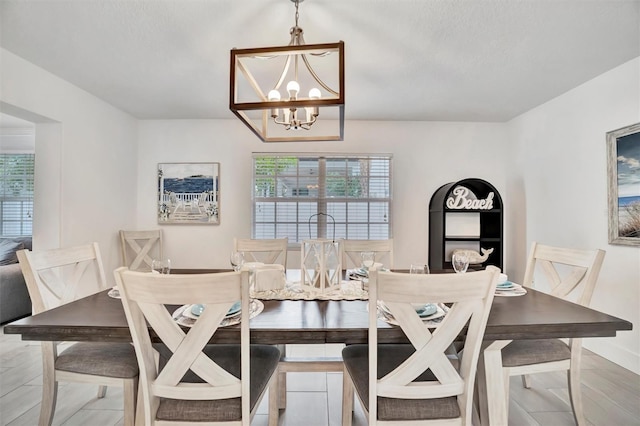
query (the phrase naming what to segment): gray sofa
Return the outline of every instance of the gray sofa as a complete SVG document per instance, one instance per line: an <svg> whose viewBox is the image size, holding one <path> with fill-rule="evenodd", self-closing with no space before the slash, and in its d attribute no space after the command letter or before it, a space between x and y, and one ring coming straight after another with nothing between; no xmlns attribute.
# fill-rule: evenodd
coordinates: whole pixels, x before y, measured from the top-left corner
<svg viewBox="0 0 640 426"><path fill-rule="evenodd" d="M23 275L15 253L17 250L26 249L32 250L32 239L29 235L28 237L0 238L0 323L5 323L31 314L31 302Z"/></svg>

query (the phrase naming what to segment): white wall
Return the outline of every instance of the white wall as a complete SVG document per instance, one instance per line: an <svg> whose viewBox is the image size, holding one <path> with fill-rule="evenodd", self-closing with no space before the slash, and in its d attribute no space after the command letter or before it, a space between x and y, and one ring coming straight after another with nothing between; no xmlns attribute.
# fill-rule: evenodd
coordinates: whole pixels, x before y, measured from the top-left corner
<svg viewBox="0 0 640 426"><path fill-rule="evenodd" d="M535 241L547 244L580 248L601 248L607 252L591 306L595 309L632 321L634 331L619 332L616 338L584 339L584 346L638 373L640 368L640 247L609 245L607 237L608 222L607 195L606 132L640 121L640 57L602 75L524 114L508 123L511 167L509 171L507 195L511 202L508 250L513 254L516 277L522 277L530 244Z"/></svg>
<svg viewBox="0 0 640 426"><path fill-rule="evenodd" d="M345 140L341 142L263 143L236 119L224 120L183 120L141 121L139 127L139 184L137 225L141 229L158 227L156 216L157 184L157 162L220 162L221 212L220 226L177 225L162 225L167 253L175 267L229 267L228 257L234 237L250 238L252 152L331 152L354 153L389 153L393 155L393 187L394 209L393 237L397 242L394 255L396 267L407 267L412 263L427 262L428 236L428 206L431 195L442 184L470 177L481 178L493 183L501 194L505 189L505 172L504 125L487 123L384 122L352 121L346 123ZM296 266L297 257L293 252L290 256L290 266Z"/></svg>
<svg viewBox="0 0 640 426"><path fill-rule="evenodd" d="M134 226L136 205L137 147L137 120L114 107L4 49L0 49L0 105L3 111L27 120L44 122L36 125L36 175L34 227L34 249L73 245L96 241L100 244L108 279L112 280L110 271L119 264L118 229Z"/></svg>
<svg viewBox="0 0 640 426"><path fill-rule="evenodd" d="M14 154L33 153L35 150L35 126L31 125L30 127L20 128L11 127L5 128L0 127L0 153L9 154Z"/></svg>

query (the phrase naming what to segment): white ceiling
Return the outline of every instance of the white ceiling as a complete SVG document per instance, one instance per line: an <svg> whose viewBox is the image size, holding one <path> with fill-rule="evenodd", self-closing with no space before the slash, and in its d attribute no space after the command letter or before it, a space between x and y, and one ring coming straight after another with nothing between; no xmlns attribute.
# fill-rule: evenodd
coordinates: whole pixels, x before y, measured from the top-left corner
<svg viewBox="0 0 640 426"><path fill-rule="evenodd" d="M640 55L640 0L306 0L300 6L300 25L304 30L307 43L345 41L346 97L346 119L388 120L506 121ZM232 118L228 107L229 49L287 44L294 17L294 7L290 0L0 0L0 46L142 119L203 118Z"/></svg>

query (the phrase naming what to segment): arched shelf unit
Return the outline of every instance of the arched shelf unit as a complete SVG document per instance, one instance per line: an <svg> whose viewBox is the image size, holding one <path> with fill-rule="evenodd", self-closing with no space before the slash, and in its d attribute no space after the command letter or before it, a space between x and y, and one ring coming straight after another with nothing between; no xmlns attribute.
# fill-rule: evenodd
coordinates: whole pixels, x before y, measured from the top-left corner
<svg viewBox="0 0 640 426"><path fill-rule="evenodd" d="M494 265L503 270L503 203L500 195L493 185L481 179L470 178L443 185L432 195L429 206L429 265L434 270L451 269L451 252L458 248L471 249L482 253L482 249L493 250L482 264L470 265L470 269L477 268L483 268L489 265Z"/></svg>

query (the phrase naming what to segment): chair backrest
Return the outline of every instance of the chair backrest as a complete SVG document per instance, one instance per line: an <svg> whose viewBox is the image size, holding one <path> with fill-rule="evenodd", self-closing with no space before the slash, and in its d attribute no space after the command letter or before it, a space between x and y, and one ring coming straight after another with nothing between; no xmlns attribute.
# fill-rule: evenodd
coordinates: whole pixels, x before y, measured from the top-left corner
<svg viewBox="0 0 640 426"><path fill-rule="evenodd" d="M409 399L422 399L456 397L463 420L471 419L474 383L479 353L499 274L499 268L489 266L487 270L462 274L413 274L384 272L373 269L369 275L369 419L377 419L377 397ZM379 379L377 372L377 303L384 303L415 349L414 353L399 366ZM418 315L411 303L445 303L451 307L435 331L431 332ZM445 351L458 337L465 326L467 326L463 357L458 371L447 357ZM427 370L431 370L437 381L413 381Z"/></svg>
<svg viewBox="0 0 640 426"><path fill-rule="evenodd" d="M150 271L153 258L159 259L163 258L162 232L159 230L137 231L120 230L121 250L121 266L126 266L131 270L146 271Z"/></svg>
<svg viewBox="0 0 640 426"><path fill-rule="evenodd" d="M534 241L530 251L524 278L523 285L529 287L533 287L535 273L539 265L551 288L551 294L557 297L566 298L583 282L581 293L577 294L576 302L584 306L589 306L598 277L606 252L600 249L590 250L556 247L540 244Z"/></svg>
<svg viewBox="0 0 640 426"><path fill-rule="evenodd" d="M242 380L227 371L206 355L203 350L217 330L221 321L235 302L241 301L241 378L249 378L249 285L247 272L238 272L203 274L153 274L131 271L122 266L114 272L132 337L140 369L140 385L143 391L143 401L146 419L155 419L160 398L183 400L218 400L241 397L242 419L250 419L249 390L249 380ZM175 321L164 305L200 304L207 305L187 334ZM172 354L162 370L157 368L149 327ZM189 370L201 378L202 383L185 383L180 381Z"/></svg>
<svg viewBox="0 0 640 426"><path fill-rule="evenodd" d="M361 265L361 252L374 252L374 262L378 263L382 263L385 268L393 268L393 239L381 240L365 240L341 239L342 261L342 267L345 269L354 267L359 268Z"/></svg>
<svg viewBox="0 0 640 426"><path fill-rule="evenodd" d="M36 314L70 302L78 298L106 289L107 284L98 244L94 242L86 245L32 252L28 250L20 250L17 254L33 306L33 313Z"/></svg>
<svg viewBox="0 0 640 426"><path fill-rule="evenodd" d="M261 262L267 264L282 264L286 270L288 243L288 237L274 239L242 239L234 238L234 250L244 252L245 256L245 262Z"/></svg>

